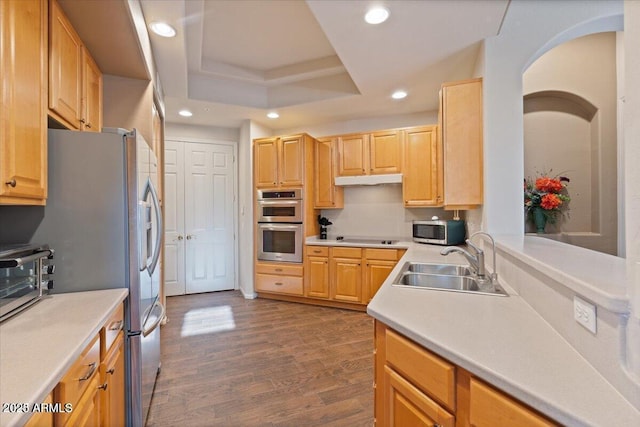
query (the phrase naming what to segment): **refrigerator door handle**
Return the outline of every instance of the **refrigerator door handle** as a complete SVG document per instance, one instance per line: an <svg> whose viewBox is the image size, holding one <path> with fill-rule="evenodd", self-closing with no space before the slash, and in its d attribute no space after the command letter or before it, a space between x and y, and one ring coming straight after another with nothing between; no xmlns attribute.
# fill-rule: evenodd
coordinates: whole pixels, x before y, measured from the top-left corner
<svg viewBox="0 0 640 427"><path fill-rule="evenodd" d="M151 311L157 307L160 307L161 311L160 315L156 319L153 324L148 327L144 326L142 332L142 336L145 337L152 333L160 324L164 318L166 314L166 309L157 299L152 307Z"/></svg>
<svg viewBox="0 0 640 427"><path fill-rule="evenodd" d="M163 231L163 224L160 203L155 189L151 180L147 180L147 183L144 196L144 201L150 193L154 208L156 219L155 223L156 229L156 238L153 255L151 262L147 268L150 275L154 272L156 266L159 260L160 255Z"/></svg>

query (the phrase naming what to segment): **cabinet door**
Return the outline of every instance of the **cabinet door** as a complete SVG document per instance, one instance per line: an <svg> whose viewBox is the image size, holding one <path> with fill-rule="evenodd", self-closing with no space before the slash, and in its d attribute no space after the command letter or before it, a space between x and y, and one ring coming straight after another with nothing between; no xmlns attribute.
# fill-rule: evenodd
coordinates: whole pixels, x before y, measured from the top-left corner
<svg viewBox="0 0 640 427"><path fill-rule="evenodd" d="M317 140L314 145L315 154L314 159L314 209L341 208L344 206L343 190L342 187L336 188L334 183L335 167L335 155L337 140L331 139Z"/></svg>
<svg viewBox="0 0 640 427"><path fill-rule="evenodd" d="M49 67L49 107L56 119L61 119L63 124L73 129L80 129L81 124L82 94L82 44L81 40L59 6L56 1L50 1L50 44Z"/></svg>
<svg viewBox="0 0 640 427"><path fill-rule="evenodd" d="M453 427L455 424L455 419L453 415L449 413L415 387L396 372L385 365L384 372L384 390L385 394L384 411L386 418L383 422L383 425L391 427L404 427L406 426L417 427L421 426L430 427L437 425L444 427Z"/></svg>
<svg viewBox="0 0 640 427"><path fill-rule="evenodd" d="M100 425L100 400L101 396L99 387L100 383L99 379L99 375L94 375L86 391L76 405L73 406L73 411L67 421L64 425L68 427L94 427ZM63 404L67 402L60 402Z"/></svg>
<svg viewBox="0 0 640 427"><path fill-rule="evenodd" d="M47 157L46 88L47 26L46 15L47 7L46 0L0 0L0 7L0 204L43 204L47 196Z"/></svg>
<svg viewBox="0 0 640 427"><path fill-rule="evenodd" d="M54 423L53 416L53 412L47 411L43 411L39 412L35 412L32 416L26 423L23 427L53 427ZM53 402L53 397L51 392L44 400L43 404L47 405L51 405Z"/></svg>
<svg viewBox="0 0 640 427"><path fill-rule="evenodd" d="M362 298L362 267L360 258L332 258L331 263L331 268L333 277L332 298L339 301L361 302Z"/></svg>
<svg viewBox="0 0 640 427"><path fill-rule="evenodd" d="M102 73L93 59L87 50L83 47L83 116L81 120L82 125L81 130L87 131L100 132L102 128Z"/></svg>
<svg viewBox="0 0 640 427"><path fill-rule="evenodd" d="M124 345L123 333L121 332L118 339L114 343L109 353L101 365L101 376L102 380L101 397L101 406L100 410L102 427L120 427L125 425L125 374Z"/></svg>
<svg viewBox="0 0 640 427"><path fill-rule="evenodd" d="M297 136L295 137L283 137L280 141L280 155L278 171L279 175L279 185L287 187L303 185L304 171L304 136Z"/></svg>
<svg viewBox="0 0 640 427"><path fill-rule="evenodd" d="M308 256L305 271L307 275L305 282L305 293L307 297L324 298L329 298L329 259L325 257Z"/></svg>
<svg viewBox="0 0 640 427"><path fill-rule="evenodd" d="M392 130L391 131L375 132L370 135L369 154L369 174L377 174L400 173L402 169L402 147L401 132Z"/></svg>
<svg viewBox="0 0 640 427"><path fill-rule="evenodd" d="M441 127L444 155L444 205L450 209L470 209L483 203L483 153L482 146L483 142L482 111L482 79L475 79L466 81L447 83L443 85L441 93Z"/></svg>
<svg viewBox="0 0 640 427"><path fill-rule="evenodd" d="M432 126L409 129L404 131L404 161L403 196L405 207L413 207L436 206L442 205L442 167L441 152L437 135L437 127Z"/></svg>
<svg viewBox="0 0 640 427"><path fill-rule="evenodd" d="M369 140L369 135L346 135L338 138L338 176L344 176L365 175L368 167L365 160L365 156Z"/></svg>
<svg viewBox="0 0 640 427"><path fill-rule="evenodd" d="M277 186L278 176L278 149L277 138L273 138L269 139L254 140L254 174L255 186L258 188L269 187L273 187Z"/></svg>
<svg viewBox="0 0 640 427"><path fill-rule="evenodd" d="M365 304L366 303L370 302L373 297L387 278L395 266L397 262L395 261L371 260L367 260L365 268L365 290L363 294Z"/></svg>

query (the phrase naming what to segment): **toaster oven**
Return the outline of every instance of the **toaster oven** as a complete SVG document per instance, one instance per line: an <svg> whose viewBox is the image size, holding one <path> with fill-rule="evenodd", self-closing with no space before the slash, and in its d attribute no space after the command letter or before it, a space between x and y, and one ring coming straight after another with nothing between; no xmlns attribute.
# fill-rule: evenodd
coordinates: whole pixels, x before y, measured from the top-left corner
<svg viewBox="0 0 640 427"><path fill-rule="evenodd" d="M433 220L427 220L413 221L413 241L423 243L442 245L456 245L464 243L466 233L464 220L443 220L435 219Z"/></svg>
<svg viewBox="0 0 640 427"><path fill-rule="evenodd" d="M53 250L46 245L12 245L10 246L0 246L0 321L5 320L38 301L42 298L44 291L53 288L53 281L52 277L55 267L50 261L53 257Z"/></svg>

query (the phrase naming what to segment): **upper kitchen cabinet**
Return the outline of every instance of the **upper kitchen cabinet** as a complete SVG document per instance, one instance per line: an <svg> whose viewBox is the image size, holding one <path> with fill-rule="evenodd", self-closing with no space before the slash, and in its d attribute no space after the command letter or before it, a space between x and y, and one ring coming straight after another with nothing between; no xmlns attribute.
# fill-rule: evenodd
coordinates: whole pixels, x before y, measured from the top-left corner
<svg viewBox="0 0 640 427"><path fill-rule="evenodd" d="M102 74L88 51L83 45L82 41L58 4L55 0L51 0L49 16L49 115L64 126L70 129L93 131L100 131L102 126Z"/></svg>
<svg viewBox="0 0 640 427"><path fill-rule="evenodd" d="M462 81L443 83L440 95L440 113L439 118L443 148L444 196L444 208L450 210L475 208L483 203L483 145L482 78Z"/></svg>
<svg viewBox="0 0 640 427"><path fill-rule="evenodd" d="M0 80L0 204L28 204L43 205L47 196L47 147L46 143L47 131L46 117L47 59L47 0L1 0L0 5Z"/></svg>
<svg viewBox="0 0 640 427"><path fill-rule="evenodd" d="M403 130L404 147L403 184L403 198L405 207L425 207L442 206L443 201L442 154L440 140L437 135L438 126L422 126Z"/></svg>
<svg viewBox="0 0 640 427"><path fill-rule="evenodd" d="M337 138L326 138L315 141L314 148L314 209L332 209L344 207L344 192L342 187L336 187L334 179L335 175L336 163Z"/></svg>
<svg viewBox="0 0 640 427"><path fill-rule="evenodd" d="M389 130L363 134L342 135L337 137L338 145L338 176L350 176L383 174L400 173L402 168L402 141L400 131L396 130Z"/></svg>
<svg viewBox="0 0 640 427"><path fill-rule="evenodd" d="M303 187L305 177L305 150L311 150L310 144L314 140L306 134L298 135L258 139L254 140L254 166L255 188Z"/></svg>

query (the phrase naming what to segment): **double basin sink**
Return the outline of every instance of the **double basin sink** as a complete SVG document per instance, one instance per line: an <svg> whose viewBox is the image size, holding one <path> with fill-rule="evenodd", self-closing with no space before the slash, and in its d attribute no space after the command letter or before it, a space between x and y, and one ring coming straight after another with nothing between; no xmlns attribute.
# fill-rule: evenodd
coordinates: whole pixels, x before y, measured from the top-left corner
<svg viewBox="0 0 640 427"><path fill-rule="evenodd" d="M509 296L498 284L486 283L482 283L474 277L468 267L459 265L427 263L410 262L406 262L393 282L391 286L396 286L469 293L500 296Z"/></svg>

